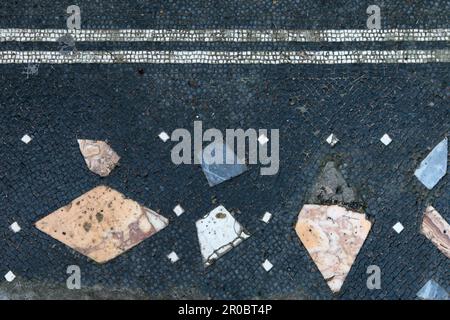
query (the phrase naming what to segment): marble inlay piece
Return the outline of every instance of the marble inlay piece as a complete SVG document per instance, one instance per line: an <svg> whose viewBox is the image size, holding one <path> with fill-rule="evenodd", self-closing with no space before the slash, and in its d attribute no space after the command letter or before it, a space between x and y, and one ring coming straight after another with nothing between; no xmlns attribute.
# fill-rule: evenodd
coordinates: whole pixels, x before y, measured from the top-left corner
<svg viewBox="0 0 450 320"><path fill-rule="evenodd" d="M201 164L202 169L211 187L240 175L246 171L247 167L244 160L239 158L229 146L225 143L220 142L216 142L206 147L198 154L196 156Z"/></svg>
<svg viewBox="0 0 450 320"><path fill-rule="evenodd" d="M417 293L417 297L424 300L447 300L449 299L449 295L447 291L443 288L436 282L433 280L429 280Z"/></svg>
<svg viewBox="0 0 450 320"><path fill-rule="evenodd" d="M201 252L205 266L209 266L216 260L235 247L250 236L236 220L231 213L226 210L223 206L219 206L196 222L197 231Z"/></svg>
<svg viewBox="0 0 450 320"><path fill-rule="evenodd" d="M417 178L424 184L426 188L431 190L445 175L447 171L448 155L448 139L446 138L433 148L433 149L427 156L420 164L419 168L414 173Z"/></svg>
<svg viewBox="0 0 450 320"><path fill-rule="evenodd" d="M35 224L37 228L59 241L99 263L104 263L118 256L164 228L168 225L168 220L164 217L132 200L115 190L105 186L98 186L77 198L67 205L59 209L40 220Z"/></svg>
<svg viewBox="0 0 450 320"><path fill-rule="evenodd" d="M365 215L357 212L350 211L343 207L336 205L327 206L321 205L306 204L300 211L295 229L297 234L318 268L330 288L334 292L339 292L351 267L371 228L371 222L367 220Z"/></svg>
<svg viewBox="0 0 450 320"><path fill-rule="evenodd" d="M106 142L102 141L87 140L83 139L77 139L82 154L89 169L93 172L103 177L108 176L117 164L120 158L117 154Z"/></svg>
<svg viewBox="0 0 450 320"><path fill-rule="evenodd" d="M425 210L421 227L421 233L427 237L447 258L450 258L450 226L434 207L428 206Z"/></svg>

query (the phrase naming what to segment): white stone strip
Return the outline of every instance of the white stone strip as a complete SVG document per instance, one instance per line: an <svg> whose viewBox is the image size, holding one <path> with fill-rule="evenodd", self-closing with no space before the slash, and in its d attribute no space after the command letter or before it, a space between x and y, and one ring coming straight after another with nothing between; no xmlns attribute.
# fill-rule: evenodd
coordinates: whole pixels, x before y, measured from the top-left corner
<svg viewBox="0 0 450 320"><path fill-rule="evenodd" d="M57 42L60 37L70 34L76 42L104 42L108 41L125 42L265 42L372 42L395 41L450 41L450 29L374 29L320 30L262 30L240 29L192 30L170 29L94 29L69 30L65 29L23 29L11 28L9 29L0 29L0 42L14 41L19 42Z"/></svg>
<svg viewBox="0 0 450 320"><path fill-rule="evenodd" d="M372 51L368 50L356 51L110 51L80 51L74 54L63 54L57 51L0 51L0 64L21 64L25 63L36 64L42 63L49 64L104 63L137 63L160 64L372 64L395 63L427 63L450 62L450 50L442 49L440 50L406 50Z"/></svg>

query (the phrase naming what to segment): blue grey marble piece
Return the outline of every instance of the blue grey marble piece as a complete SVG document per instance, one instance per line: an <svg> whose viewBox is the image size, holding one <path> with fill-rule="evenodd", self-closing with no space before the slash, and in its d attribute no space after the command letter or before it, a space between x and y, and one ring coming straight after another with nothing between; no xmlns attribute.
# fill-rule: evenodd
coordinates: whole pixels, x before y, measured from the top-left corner
<svg viewBox="0 0 450 320"><path fill-rule="evenodd" d="M428 155L421 163L419 167L415 172L415 176L430 190L443 178L447 171L448 145L448 139L446 138L440 142Z"/></svg>
<svg viewBox="0 0 450 320"><path fill-rule="evenodd" d="M430 280L417 292L417 296L421 299L428 300L447 300L449 299L449 295L447 291L443 288L436 282L434 280Z"/></svg>
<svg viewBox="0 0 450 320"><path fill-rule="evenodd" d="M214 145L210 152L204 148L201 155L197 155L197 157L202 159L201 162L202 169L211 187L219 184L241 174L247 170L247 166L246 166L244 161L238 158L234 151L230 149L228 145L219 142ZM222 149L223 155L223 163L212 163L206 159L210 159L215 156L216 149L220 153L220 149Z"/></svg>

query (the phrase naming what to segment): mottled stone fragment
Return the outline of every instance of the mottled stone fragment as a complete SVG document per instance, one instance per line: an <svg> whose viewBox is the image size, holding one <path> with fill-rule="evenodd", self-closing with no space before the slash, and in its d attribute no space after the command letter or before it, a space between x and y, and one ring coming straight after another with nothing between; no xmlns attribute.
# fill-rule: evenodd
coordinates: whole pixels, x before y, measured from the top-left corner
<svg viewBox="0 0 450 320"><path fill-rule="evenodd" d="M89 169L93 172L103 177L108 176L118 163L120 158L117 154L106 142L102 141L87 140L83 139L77 139L82 154Z"/></svg>
<svg viewBox="0 0 450 320"><path fill-rule="evenodd" d="M315 183L309 199L309 203L350 203L357 202L358 200L356 193L348 184L341 173L336 167L335 162L331 161L326 163Z"/></svg>
<svg viewBox="0 0 450 320"><path fill-rule="evenodd" d="M196 222L197 231L201 252L205 266L209 266L216 260L235 247L250 236L244 229L235 219L231 213L226 210L223 206L218 206L201 219Z"/></svg>
<svg viewBox="0 0 450 320"><path fill-rule="evenodd" d="M433 149L427 156L420 164L419 168L415 169L415 175L421 182L427 188L431 190L445 175L447 171L448 153L448 139L446 138L433 148Z"/></svg>
<svg viewBox="0 0 450 320"><path fill-rule="evenodd" d="M427 237L447 258L450 258L450 226L434 207L428 206L425 210L421 227L421 233Z"/></svg>
<svg viewBox="0 0 450 320"><path fill-rule="evenodd" d="M114 189L104 186L98 186L77 198L67 205L59 209L38 221L36 227L57 240L99 263L104 263L118 256L164 228L168 225L168 219L128 198Z"/></svg>
<svg viewBox="0 0 450 320"><path fill-rule="evenodd" d="M371 228L371 222L367 220L365 214L351 211L343 207L336 205L327 206L321 205L306 204L300 211L295 229L298 236L312 258L330 288L334 292L339 292L351 267Z"/></svg>

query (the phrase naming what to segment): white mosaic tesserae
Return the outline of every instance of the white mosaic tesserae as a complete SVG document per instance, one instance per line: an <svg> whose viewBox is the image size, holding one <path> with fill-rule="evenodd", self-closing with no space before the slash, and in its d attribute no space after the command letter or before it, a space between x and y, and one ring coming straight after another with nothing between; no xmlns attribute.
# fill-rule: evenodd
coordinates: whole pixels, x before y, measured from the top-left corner
<svg viewBox="0 0 450 320"><path fill-rule="evenodd" d="M20 226L17 222L13 222L10 226L10 229L15 233L16 233L21 231L21 227Z"/></svg>
<svg viewBox="0 0 450 320"><path fill-rule="evenodd" d="M392 141L391 137L387 134L384 134L381 138L380 140L383 144L387 146L388 145L392 142Z"/></svg>
<svg viewBox="0 0 450 320"><path fill-rule="evenodd" d="M326 140L328 144L330 144L332 146L336 145L339 141L339 140L334 134L330 134Z"/></svg>
<svg viewBox="0 0 450 320"><path fill-rule="evenodd" d="M404 226L399 222L397 222L393 227L393 228L398 234L402 232L404 230Z"/></svg>
<svg viewBox="0 0 450 320"><path fill-rule="evenodd" d="M167 133L163 131L164 132L162 132L157 136L164 142L165 142L170 139L170 137Z"/></svg>
<svg viewBox="0 0 450 320"><path fill-rule="evenodd" d="M407 50L383 51L375 50L335 51L312 51L307 50L301 51L207 51L126 51L122 50L112 51L78 51L76 55L63 55L58 51L3 51L0 60L0 64L40 64L44 63L51 64L71 64L75 63L86 64L96 63L109 64L143 63L156 64L262 64L267 65L290 64L312 64L316 65L333 64L351 64L355 63L364 64L411 64L437 62L450 62L450 51L445 49L436 49L434 50Z"/></svg>
<svg viewBox="0 0 450 320"><path fill-rule="evenodd" d="M173 263L177 262L179 259L178 255L173 251L167 255L167 258Z"/></svg>
<svg viewBox="0 0 450 320"><path fill-rule="evenodd" d="M262 145L264 145L270 140L263 134L261 134L258 138L258 142Z"/></svg>
<svg viewBox="0 0 450 320"><path fill-rule="evenodd" d="M9 28L0 30L0 42L12 41L19 42L58 42L60 38L69 34L77 42L103 42L107 41L120 42L214 42L219 40L226 42L345 42L371 42L400 41L404 40L413 41L450 41L450 29L441 28L437 29L347 29L311 30L280 29L270 30L246 29L195 29L191 30L177 29L71 29L54 29Z"/></svg>
<svg viewBox="0 0 450 320"><path fill-rule="evenodd" d="M273 267L273 265L270 261L266 259L262 264L262 266L265 270L265 271L269 272Z"/></svg>
<svg viewBox="0 0 450 320"><path fill-rule="evenodd" d="M21 141L25 143L26 144L30 143L32 139L28 134L25 134L21 139Z"/></svg>
<svg viewBox="0 0 450 320"><path fill-rule="evenodd" d="M265 212L265 213L261 219L261 221L262 221L266 223L268 223L270 220L272 216L273 215L269 212Z"/></svg>
<svg viewBox="0 0 450 320"><path fill-rule="evenodd" d="M8 271L8 273L6 273L4 277L6 281L11 282L16 278L16 276L12 271Z"/></svg>
<svg viewBox="0 0 450 320"><path fill-rule="evenodd" d="M179 216L185 212L184 208L180 205L178 203L178 205L174 207L173 212L178 216Z"/></svg>

